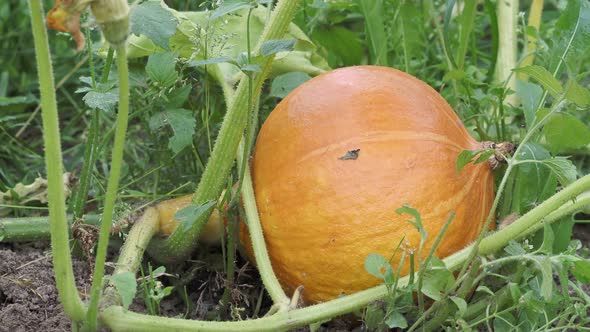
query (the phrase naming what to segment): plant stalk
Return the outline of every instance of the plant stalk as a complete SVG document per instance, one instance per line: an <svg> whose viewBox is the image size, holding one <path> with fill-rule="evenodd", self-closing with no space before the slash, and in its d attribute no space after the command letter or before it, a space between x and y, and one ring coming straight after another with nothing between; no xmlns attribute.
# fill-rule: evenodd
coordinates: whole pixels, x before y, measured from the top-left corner
<svg viewBox="0 0 590 332"><path fill-rule="evenodd" d="M49 240L51 237L50 224L50 217L46 216L40 217L31 217L9 218L4 218L0 219L0 242L23 242L30 241ZM100 215L86 215L84 219L86 224L99 225L100 223ZM71 224L73 217L69 214L67 218L68 225L67 226L69 232L71 229L70 224Z"/></svg>
<svg viewBox="0 0 590 332"><path fill-rule="evenodd" d="M192 204L198 205L217 200L226 182L226 178L230 171L236 154L239 142L245 130L249 112L247 108L249 91L248 79L243 75L235 94L228 106L228 111L224 119L214 148L195 193ZM209 217L209 213L203 213L186 232L180 227L167 239L155 239L148 250L156 260L166 263L180 262L186 259L192 252L196 245L199 233ZM293 17L300 0L280 0L277 5L268 24L265 28L259 40L258 49L266 40L278 39L282 37ZM262 72L255 76L253 89L254 95L258 95L264 81L270 70L274 55L265 58L260 64Z"/></svg>
<svg viewBox="0 0 590 332"><path fill-rule="evenodd" d="M274 303L280 307L284 308L289 306L290 300L282 288L274 272L265 243L256 203L250 169L246 161L243 157L243 150L244 141L243 139L238 150L238 157L237 155L238 164L245 162L246 165L239 165L245 167L244 176L242 180L241 196L246 214L247 224L257 267L260 275L265 287Z"/></svg>
<svg viewBox="0 0 590 332"><path fill-rule="evenodd" d="M107 250L113 214L119 183L119 181L123 159L123 153L128 121L129 105L129 82L126 51L126 46L124 45L117 48L117 64L119 76L119 102L111 166L105 199L103 215L96 252L96 256L90 300L86 321L86 327L91 331L96 330L98 306L104 273L104 266L106 259Z"/></svg>
<svg viewBox="0 0 590 332"><path fill-rule="evenodd" d="M121 250L113 275L129 272L136 274L139 268L144 252L153 236L157 231L159 220L159 215L158 210L152 207L148 207L144 212L142 216L132 227ZM116 289L113 285L108 284L103 293L103 298L101 303L101 307L106 307L112 305L121 305L121 301L120 296Z"/></svg>
<svg viewBox="0 0 590 332"><path fill-rule="evenodd" d="M517 37L516 33L517 23L517 13L519 4L519 0L502 0L497 2L497 12L499 36L499 42L496 66L495 69L495 78L497 82L502 82L507 81L507 87L516 92L516 81L514 75L512 75L512 69L516 68L517 64ZM511 94L505 97L505 102L514 106L518 106L518 100L516 94Z"/></svg>
<svg viewBox="0 0 590 332"><path fill-rule="evenodd" d="M74 322L83 319L86 309L80 297L75 283L70 252L64 189L62 179L63 170L59 123L54 85L53 70L50 55L46 29L44 24L42 2L41 0L29 0L32 26L39 81L42 112L43 134L48 185L49 216L53 222L50 225L51 234L54 272L60 300L64 307L65 312Z"/></svg>
<svg viewBox="0 0 590 332"><path fill-rule="evenodd" d="M529 16L527 26L534 29L535 31L539 32L544 0L532 0L529 12ZM535 52L537 48L537 38L526 33L526 47L525 58L521 62L521 67L531 66L534 62L535 56ZM524 82L527 82L529 78L529 75L524 73L518 73L517 75L518 79Z"/></svg>

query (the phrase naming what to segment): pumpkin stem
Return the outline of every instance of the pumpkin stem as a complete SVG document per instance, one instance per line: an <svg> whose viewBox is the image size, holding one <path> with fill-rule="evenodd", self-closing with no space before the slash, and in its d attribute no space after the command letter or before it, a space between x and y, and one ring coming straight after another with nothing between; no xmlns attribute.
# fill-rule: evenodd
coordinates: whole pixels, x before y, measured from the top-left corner
<svg viewBox="0 0 590 332"><path fill-rule="evenodd" d="M505 157L513 154L516 148L516 145L510 142L497 143L490 141L486 141L482 143L483 148L487 150L491 149L495 151L488 159L488 162L493 171L494 170L497 169L501 163L506 162L507 158Z"/></svg>

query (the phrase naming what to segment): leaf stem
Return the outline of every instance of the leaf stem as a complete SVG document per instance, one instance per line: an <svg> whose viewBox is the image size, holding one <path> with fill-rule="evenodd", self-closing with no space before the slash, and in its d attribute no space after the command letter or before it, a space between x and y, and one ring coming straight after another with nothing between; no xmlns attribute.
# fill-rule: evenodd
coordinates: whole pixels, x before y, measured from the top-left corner
<svg viewBox="0 0 590 332"><path fill-rule="evenodd" d="M104 273L104 263L105 265L110 230L116 198L123 159L123 153L127 128L129 108L129 82L126 52L126 46L124 45L117 48L117 64L119 76L119 106L117 118L111 166L105 199L103 215L96 252L96 259L93 276L90 301L86 321L86 327L92 331L96 330L96 323L98 306Z"/></svg>
<svg viewBox="0 0 590 332"><path fill-rule="evenodd" d="M58 113L54 86L53 69L50 56L46 29L44 24L42 4L42 0L29 0L32 26L39 81L42 112L43 134L48 185L49 217L54 221L50 224L52 243L53 262L56 282L60 299L66 313L72 320L77 321L83 319L86 309L78 293L74 278L70 251L64 189L62 179L63 170Z"/></svg>

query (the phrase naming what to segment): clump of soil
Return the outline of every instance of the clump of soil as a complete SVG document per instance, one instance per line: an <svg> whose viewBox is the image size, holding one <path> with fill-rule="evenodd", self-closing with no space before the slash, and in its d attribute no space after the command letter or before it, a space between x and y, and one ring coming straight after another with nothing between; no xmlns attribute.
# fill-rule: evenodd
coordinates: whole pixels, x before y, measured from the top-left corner
<svg viewBox="0 0 590 332"><path fill-rule="evenodd" d="M0 243L0 332L7 332L44 331L51 332L71 331L71 324L64 312L59 300L52 267L52 261L48 243L6 244ZM85 262L74 260L74 271L79 291L82 296L90 291L90 285L88 267Z"/></svg>

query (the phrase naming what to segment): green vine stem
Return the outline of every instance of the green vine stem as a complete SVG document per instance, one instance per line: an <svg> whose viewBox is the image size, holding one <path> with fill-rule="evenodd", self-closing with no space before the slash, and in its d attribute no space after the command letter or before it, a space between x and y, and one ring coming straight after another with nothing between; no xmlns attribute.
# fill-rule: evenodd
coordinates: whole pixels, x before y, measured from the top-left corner
<svg viewBox="0 0 590 332"><path fill-rule="evenodd" d="M0 220L0 242L17 242L30 241L47 240L51 238L50 225L50 217L46 216L39 217L1 218ZM99 225L100 223L100 216L96 215L86 215L84 219L86 224ZM68 229L69 229L73 218L70 214L68 217L67 215Z"/></svg>
<svg viewBox="0 0 590 332"><path fill-rule="evenodd" d="M50 225L52 244L53 261L56 283L60 299L64 307L64 311L72 320L77 321L83 319L86 309L78 293L73 273L70 250L64 190L62 180L63 169L58 116L54 85L53 70L50 55L46 29L44 24L42 2L41 0L28 0L31 13L31 19L40 88L40 94L42 110L43 134L48 185L49 216L53 222Z"/></svg>
<svg viewBox="0 0 590 332"><path fill-rule="evenodd" d="M160 331L164 329L172 329L176 331L284 331L355 311L374 301L382 299L388 295L389 291L384 284L358 293L346 296L327 302L285 312L279 312L273 315L258 319L235 322L216 322L194 321L173 318L155 317L129 312L118 306L114 306L107 308L102 312L101 319L108 327L115 331ZM580 203L583 199L572 201L579 195L590 190L590 174L571 184L536 207L507 227L483 239L478 247L480 254L484 255L491 254L505 247L510 241L519 239L542 227L542 221L551 222L559 219L558 216L581 209L588 204L587 193L583 195L585 202ZM474 248L474 244L442 260L450 270L456 270L463 265ZM408 284L410 276L406 276L398 280L398 286L402 287ZM258 245L253 243L255 250Z"/></svg>
<svg viewBox="0 0 590 332"><path fill-rule="evenodd" d="M159 221L159 214L156 208L148 207L144 212L142 216L132 227L121 250L113 275L130 272L136 274L141 262L144 252L155 233L156 233ZM108 284L103 293L103 298L101 304L102 308L111 305L121 305L120 295L112 284Z"/></svg>
<svg viewBox="0 0 590 332"><path fill-rule="evenodd" d="M238 166L245 167L241 190L241 195L244 208L246 215L247 224L257 267L260 275L265 287L274 303L279 306L279 310L289 307L290 300L283 290L274 272L265 243L259 215L256 204L251 175L250 169L246 161L245 165ZM244 141L243 139L238 150L238 154L237 159L239 164L243 162L243 150Z"/></svg>
<svg viewBox="0 0 590 332"><path fill-rule="evenodd" d="M96 323L98 307L106 257L110 230L119 182L123 157L123 153L128 120L129 106L129 83L126 50L126 45L116 48L117 56L117 63L119 78L119 103L111 165L104 206L102 219L97 247L90 301L86 321L86 327L92 331L96 330Z"/></svg>
<svg viewBox="0 0 590 332"><path fill-rule="evenodd" d="M249 113L247 108L248 102L249 86L247 77L242 76L234 97L229 105L210 158L194 195L193 204L198 205L217 200L225 184L236 154L239 142L246 127ZM154 259L166 263L180 262L186 259L191 253L196 245L198 236L210 213L203 213L186 232L180 227L167 239L154 239L148 250ZM280 0L275 8L268 24L265 28L259 40L258 49L265 41L282 38L294 15L300 0ZM254 95L258 95L264 81L270 70L274 55L265 58L260 64L262 71L255 77L253 89Z"/></svg>

